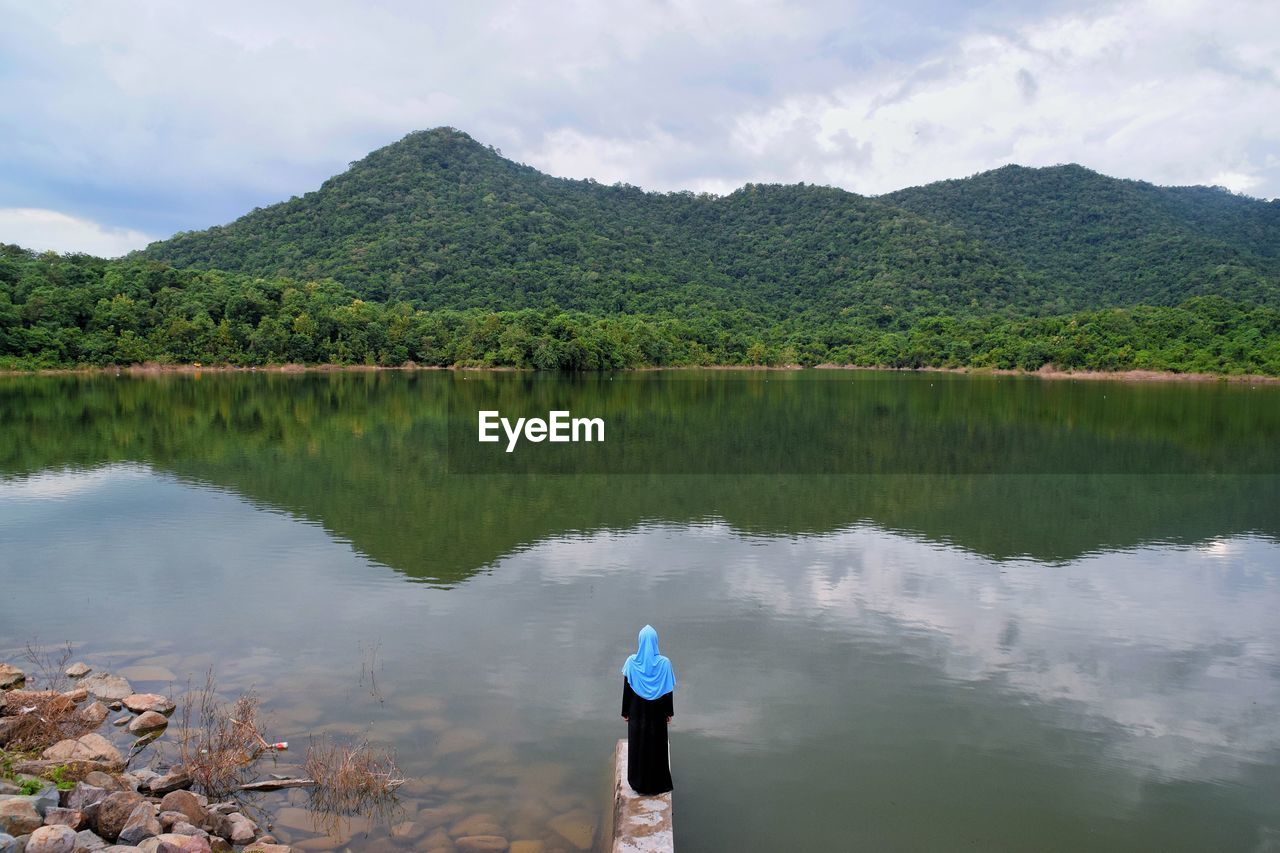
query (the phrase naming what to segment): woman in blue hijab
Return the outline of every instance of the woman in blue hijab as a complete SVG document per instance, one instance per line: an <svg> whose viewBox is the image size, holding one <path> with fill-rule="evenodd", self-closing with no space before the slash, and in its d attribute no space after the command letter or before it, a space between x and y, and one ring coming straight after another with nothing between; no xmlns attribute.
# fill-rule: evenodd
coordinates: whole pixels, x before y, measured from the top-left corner
<svg viewBox="0 0 1280 853"><path fill-rule="evenodd" d="M659 653L657 631L647 624L639 633L637 652L628 657L622 669L624 680L622 716L628 723L628 782L637 793L648 795L664 793L673 789L670 771L667 728L674 714L673 695L675 680L670 660Z"/></svg>

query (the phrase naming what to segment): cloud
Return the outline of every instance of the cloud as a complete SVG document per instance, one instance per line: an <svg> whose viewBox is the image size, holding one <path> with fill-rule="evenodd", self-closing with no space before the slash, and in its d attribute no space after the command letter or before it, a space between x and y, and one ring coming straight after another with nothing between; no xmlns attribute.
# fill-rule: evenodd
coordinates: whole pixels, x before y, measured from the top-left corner
<svg viewBox="0 0 1280 853"><path fill-rule="evenodd" d="M1019 6L993 0L956 4L904 0L890 9L821 0L731 0L546 4L509 0L488 4L428 6L409 2L258 3L229 0L214 11L184 4L0 2L0 90L8 107L0 116L0 198L9 207L40 208L156 235L209 226L316 187L351 161L416 129L455 125L512 157L555 174L662 189L728 191L748 181L817 181L871 194L1018 162L1029 165L1076 161L1109 174L1168 183L1218 182L1264 196L1280 195L1280 79L1280 6L1258 0L1156 0Z"/></svg>
<svg viewBox="0 0 1280 853"><path fill-rule="evenodd" d="M39 251L80 252L105 257L117 257L145 246L156 238L132 229L111 227L51 210L28 208L0 208L0 241Z"/></svg>

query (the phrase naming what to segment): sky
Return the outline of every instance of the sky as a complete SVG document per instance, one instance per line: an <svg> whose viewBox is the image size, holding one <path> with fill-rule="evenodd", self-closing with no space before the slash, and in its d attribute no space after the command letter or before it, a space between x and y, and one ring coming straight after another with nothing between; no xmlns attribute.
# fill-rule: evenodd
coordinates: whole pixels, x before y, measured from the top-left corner
<svg viewBox="0 0 1280 853"><path fill-rule="evenodd" d="M876 194L1016 163L1031 166L1076 162L1113 176L1177 185L1210 184L1264 199L1280 196L1280 3L1268 0L1124 0L1089 2L898 0L892 3L681 0L406 2L241 2L0 0L0 240L33 248L116 256L179 231L202 229L311 190L369 152L418 129L453 125L516 160L555 175L666 190L729 192L747 182L809 182Z"/></svg>

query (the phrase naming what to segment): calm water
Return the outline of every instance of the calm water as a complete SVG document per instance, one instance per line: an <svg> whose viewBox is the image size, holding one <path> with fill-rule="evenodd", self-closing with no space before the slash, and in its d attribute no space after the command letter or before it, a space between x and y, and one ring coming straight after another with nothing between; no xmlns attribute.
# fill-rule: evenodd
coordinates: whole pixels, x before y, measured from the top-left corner
<svg viewBox="0 0 1280 853"><path fill-rule="evenodd" d="M619 668L645 621L655 624L679 676L672 744L680 850L1280 850L1280 387L1096 383L812 371L801 374L634 374L577 379L439 374L217 375L148 378L0 378L0 658L13 659L26 640L76 644L76 658L129 674L137 688L180 691L212 665L224 693L256 687L270 716L269 737L304 747L310 734L365 737L394 747L407 776L399 820L442 807L492 817L510 838L546 839L550 851L576 849L554 829L601 822L613 740L621 737ZM549 401L610 418L613 457L582 454L507 462L467 454L450 418L487 399L541 414ZM297 792L262 799L285 838L321 849ZM339 833L352 849L388 846L385 826ZM478 473L502 464L573 473Z"/></svg>

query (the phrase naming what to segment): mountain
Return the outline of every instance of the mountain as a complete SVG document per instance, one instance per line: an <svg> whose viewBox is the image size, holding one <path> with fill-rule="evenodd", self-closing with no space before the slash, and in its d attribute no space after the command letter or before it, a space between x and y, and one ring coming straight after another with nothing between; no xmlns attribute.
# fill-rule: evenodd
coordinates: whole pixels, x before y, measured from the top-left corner
<svg viewBox="0 0 1280 853"><path fill-rule="evenodd" d="M1140 181L1113 179L1074 164L1035 169L1011 165L964 179L944 181L889 194L882 198L916 214L956 227L988 243L1032 273L1053 283L1067 308L1128 304L1175 304L1190 296L1214 294L1275 305L1280 278L1280 200L1265 202L1209 187L1160 187Z"/></svg>
<svg viewBox="0 0 1280 853"><path fill-rule="evenodd" d="M148 247L141 256L178 266L305 279L333 278L370 301L406 301L420 308L563 308L597 313L699 316L707 311L744 310L769 318L947 312L1055 313L1117 305L1178 303L1193 295L1216 293L1272 305L1280 304L1280 206L1205 188L1165 188L1109 178L1076 166L1033 169L1013 167L873 198L813 185L749 185L726 196L646 192L634 187L555 178L509 160L454 128L416 132L367 156L311 193L248 214L228 225L178 235Z"/></svg>
<svg viewBox="0 0 1280 853"><path fill-rule="evenodd" d="M444 128L413 134L364 158L314 192L252 213L224 227L183 234L148 247L146 256L176 265L299 278L333 277L371 300L406 300L425 308L490 308L557 307L603 313L689 314L705 310L740 308L772 316L792 315L799 307L835 311L871 303L980 305L989 310L1034 301L1025 278L992 250L961 233L884 203L831 188L750 185L724 198L688 193L648 193L634 187L554 178L508 160L459 131Z"/></svg>

